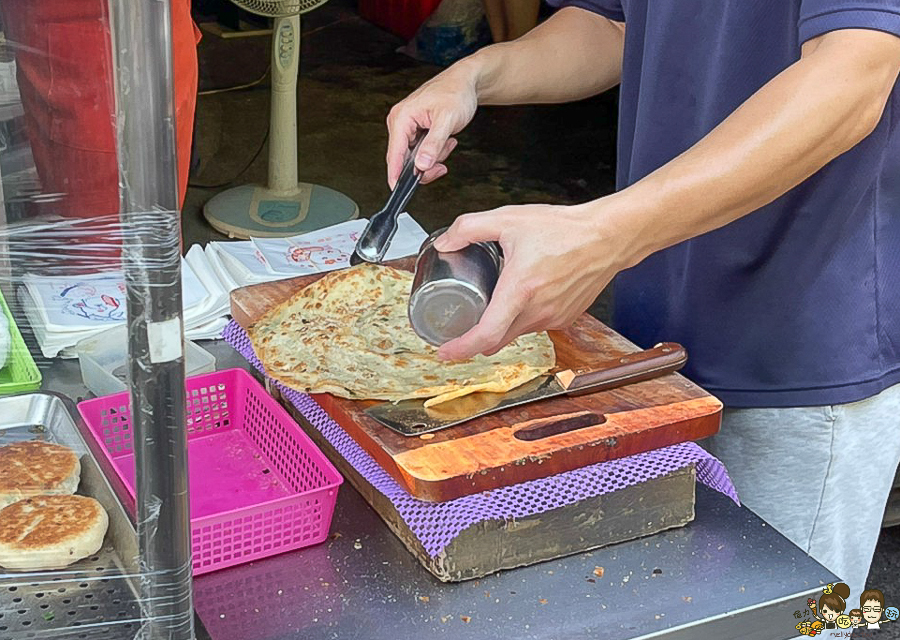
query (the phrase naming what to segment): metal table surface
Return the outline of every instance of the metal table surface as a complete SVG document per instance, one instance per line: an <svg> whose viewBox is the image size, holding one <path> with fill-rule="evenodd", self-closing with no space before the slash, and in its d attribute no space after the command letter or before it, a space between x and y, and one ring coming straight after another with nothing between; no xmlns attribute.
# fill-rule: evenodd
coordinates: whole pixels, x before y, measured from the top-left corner
<svg viewBox="0 0 900 640"><path fill-rule="evenodd" d="M805 609L806 598L821 593L821 585L836 581L836 577L744 507L738 507L727 498L698 484L695 520L686 527L602 549L457 584L442 584L422 568L354 489L345 482L340 491L329 540L323 544L195 578L195 608L204 624L198 626L199 640L276 640L359 639L420 640L424 638L548 640L663 638L669 640L742 638L768 640L796 636L794 611ZM77 399L85 395L76 361L57 361L45 374L45 387ZM216 356L218 369L248 365L224 342L206 342L201 345Z"/></svg>

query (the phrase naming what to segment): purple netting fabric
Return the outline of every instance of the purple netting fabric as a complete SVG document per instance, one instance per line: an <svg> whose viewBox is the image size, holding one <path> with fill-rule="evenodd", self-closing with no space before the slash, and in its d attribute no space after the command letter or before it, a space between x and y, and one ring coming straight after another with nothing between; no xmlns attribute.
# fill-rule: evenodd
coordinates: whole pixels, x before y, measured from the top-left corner
<svg viewBox="0 0 900 640"><path fill-rule="evenodd" d="M486 520L514 520L572 504L583 499L608 493L671 473L692 463L696 464L698 481L726 495L739 504L736 491L722 463L693 442L682 443L645 453L600 463L547 478L530 481L440 503L425 502L414 498L378 465L310 396L285 387L273 381L291 403L366 480L390 500L409 527L432 557L436 556L458 535L470 526ZM246 332L233 320L224 331L224 338L255 367L263 372Z"/></svg>

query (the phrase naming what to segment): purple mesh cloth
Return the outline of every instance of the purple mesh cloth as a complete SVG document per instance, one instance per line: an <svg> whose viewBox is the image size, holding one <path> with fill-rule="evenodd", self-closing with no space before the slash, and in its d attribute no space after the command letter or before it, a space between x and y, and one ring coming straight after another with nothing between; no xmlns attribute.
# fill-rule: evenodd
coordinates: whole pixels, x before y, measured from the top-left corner
<svg viewBox="0 0 900 640"><path fill-rule="evenodd" d="M628 457L600 463L547 478L535 480L439 503L425 502L413 497L390 476L310 397L273 381L288 400L368 482L389 499L428 553L433 557L439 554L456 536L469 527L485 520L514 520L569 505L586 498L608 493L671 473L692 463L696 464L698 481L726 495L739 504L736 491L722 463L693 442L683 443ZM236 322L232 321L223 333L225 340L262 373L262 367L254 352L248 336Z"/></svg>

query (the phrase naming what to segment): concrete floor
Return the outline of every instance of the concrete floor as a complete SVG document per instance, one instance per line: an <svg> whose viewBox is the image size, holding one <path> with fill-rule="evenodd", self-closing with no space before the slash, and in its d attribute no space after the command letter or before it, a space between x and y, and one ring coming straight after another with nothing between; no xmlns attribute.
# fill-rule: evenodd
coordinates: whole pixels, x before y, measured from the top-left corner
<svg viewBox="0 0 900 640"><path fill-rule="evenodd" d="M351 0L335 0L304 16L299 99L299 179L321 183L346 193L357 202L364 217L380 209L388 195L384 164L387 137L385 119L390 107L439 70L396 52L402 41L360 19ZM449 223L459 213L515 203L538 202L568 203L589 199L613 189L615 98L607 96L572 105L518 108L492 108L481 110L471 125L459 138L459 146L449 161L450 175L418 190L409 207L410 212L428 231ZM200 96L196 128L196 154L199 164L193 182L216 185L233 177L257 150L267 131L269 94L267 81L251 90ZM239 84L257 79L265 71L268 60L268 38L225 40L206 34L200 46L201 89ZM199 209L217 190L191 188L184 211L186 244L218 237L201 218ZM237 182L265 182L267 161L265 149Z"/></svg>
<svg viewBox="0 0 900 640"><path fill-rule="evenodd" d="M404 42L360 19L353 0L335 0L304 16L299 97L299 179L319 183L343 191L358 203L362 217L380 209L388 194L383 163L387 136L384 121L391 106L440 69L417 62L396 51ZM575 203L613 191L616 108L615 94L566 105L481 109L468 129L459 136L459 146L449 160L450 175L419 189L409 207L410 212L428 232L447 224L461 213L526 202ZM196 121L194 184L265 182L267 161L265 147L243 174L236 176L262 146L268 126L269 78L251 89L200 96ZM265 37L225 39L206 33L200 45L200 91L253 82L267 71L270 41ZM891 606L900 603L900 526L883 530L868 584L883 590ZM207 225L201 214L203 203L222 188L189 188L183 222L185 246L223 237ZM899 623L879 632L878 638L900 638ZM605 295L595 310L601 319L609 314Z"/></svg>

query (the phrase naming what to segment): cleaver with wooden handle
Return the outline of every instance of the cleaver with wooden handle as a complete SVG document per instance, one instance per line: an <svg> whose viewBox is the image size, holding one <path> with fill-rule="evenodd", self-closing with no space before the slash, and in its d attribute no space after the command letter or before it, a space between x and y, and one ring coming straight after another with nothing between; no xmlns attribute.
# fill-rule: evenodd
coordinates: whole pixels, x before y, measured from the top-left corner
<svg viewBox="0 0 900 640"><path fill-rule="evenodd" d="M396 403L384 402L366 409L365 413L381 424L403 435L416 436L460 424L487 414L561 395L577 396L611 389L658 377L681 369L687 361L687 352L678 343L661 343L650 349L625 355L613 360L603 362L589 368L569 369L541 376L505 393L478 392L426 408L422 399L401 401Z"/></svg>

